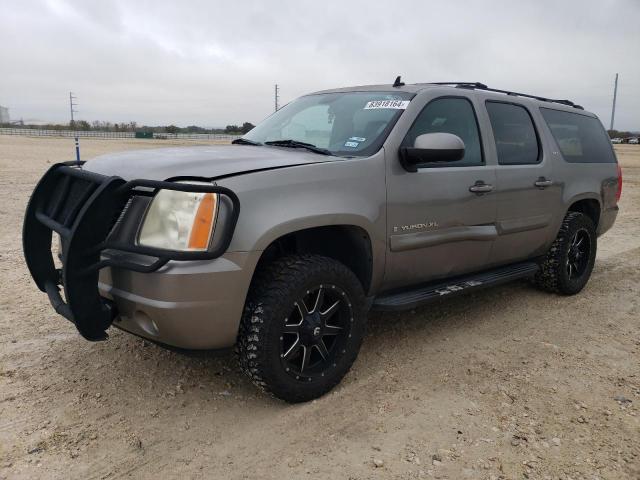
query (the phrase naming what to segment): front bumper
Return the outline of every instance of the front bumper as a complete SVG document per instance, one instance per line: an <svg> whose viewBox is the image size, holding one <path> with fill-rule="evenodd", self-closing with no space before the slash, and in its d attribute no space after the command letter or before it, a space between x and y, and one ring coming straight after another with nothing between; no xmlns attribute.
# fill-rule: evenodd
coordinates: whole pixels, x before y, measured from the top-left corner
<svg viewBox="0 0 640 480"><path fill-rule="evenodd" d="M171 262L155 273L141 273L114 268L104 269L101 273L98 286L102 295L115 303L118 313L113 326L153 341L184 349L212 349L229 347L235 343L240 319L253 270L259 258L259 252L237 252L226 254L216 260L192 262Z"/></svg>
<svg viewBox="0 0 640 480"><path fill-rule="evenodd" d="M176 270L177 263L188 262L193 267L220 258L229 246L240 209L238 197L231 190L212 184L199 184L167 182L140 179L127 181L117 176L109 177L88 171L75 164L55 164L47 171L34 190L28 203L23 226L23 250L26 262L32 277L41 291L46 292L55 311L72 322L83 337L92 341L107 339L107 330L119 313L117 302L110 301L101 294L98 284L100 272L106 268L112 268L116 288L123 292L130 291L126 284L136 278L139 285L149 281L160 269L168 271ZM210 249L206 251L177 251L138 245L135 240L137 224L129 213L143 208L160 189L188 192L214 193L220 196L222 207L217 218L217 224ZM62 238L61 268L55 264L52 252L52 235L54 231ZM119 298L115 290L112 297ZM147 298L163 298L152 295Z"/></svg>

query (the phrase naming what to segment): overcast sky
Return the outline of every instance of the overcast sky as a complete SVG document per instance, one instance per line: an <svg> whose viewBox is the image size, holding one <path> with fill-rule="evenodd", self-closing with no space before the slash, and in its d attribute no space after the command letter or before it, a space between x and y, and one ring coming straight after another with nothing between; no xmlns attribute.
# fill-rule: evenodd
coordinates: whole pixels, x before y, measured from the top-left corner
<svg viewBox="0 0 640 480"><path fill-rule="evenodd" d="M69 116L68 93L71 89L78 97L78 120L136 121L141 124L222 126L245 121L256 123L272 112L274 83L280 84L282 104L308 92L332 87L392 82L399 73L407 83L437 81L480 81L493 87L573 100L598 114L608 128L614 75L620 73L616 128L640 130L640 0L403 1L383 2L372 0L306 1L122 0L0 0L0 105L9 106L12 119L67 122Z"/></svg>

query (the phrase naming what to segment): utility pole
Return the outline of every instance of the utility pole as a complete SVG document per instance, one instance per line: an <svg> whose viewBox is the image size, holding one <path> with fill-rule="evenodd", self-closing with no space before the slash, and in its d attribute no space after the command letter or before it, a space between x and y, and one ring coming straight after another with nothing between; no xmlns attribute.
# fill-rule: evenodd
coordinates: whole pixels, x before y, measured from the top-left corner
<svg viewBox="0 0 640 480"><path fill-rule="evenodd" d="M77 131L75 127L74 114L78 112L73 108L78 105L74 101L77 97L74 96L72 92L69 92L70 112L71 120L70 125L73 130L74 128L75 138L76 161L78 168L80 165L80 158L79 141Z"/></svg>
<svg viewBox="0 0 640 480"><path fill-rule="evenodd" d="M612 109L610 126L610 130L614 130L614 122L616 103L617 97L618 77L618 73L616 73L614 87L614 91Z"/></svg>
<svg viewBox="0 0 640 480"><path fill-rule="evenodd" d="M70 112L71 121L70 125L72 129L75 129L74 114L74 113L78 113L77 112L74 107L78 106L77 105L74 100L76 100L77 97L73 95L73 92L69 92Z"/></svg>
<svg viewBox="0 0 640 480"><path fill-rule="evenodd" d="M278 84L275 84L274 96L275 104L275 111L277 112L279 109L279 88Z"/></svg>

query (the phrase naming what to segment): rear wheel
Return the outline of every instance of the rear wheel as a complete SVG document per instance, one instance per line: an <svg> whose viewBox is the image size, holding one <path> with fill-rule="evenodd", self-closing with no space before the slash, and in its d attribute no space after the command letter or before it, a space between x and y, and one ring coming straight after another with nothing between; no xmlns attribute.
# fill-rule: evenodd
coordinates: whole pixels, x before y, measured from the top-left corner
<svg viewBox="0 0 640 480"><path fill-rule="evenodd" d="M535 284L543 290L568 295L572 295L581 291L589 280L595 261L597 246L597 237L595 227L592 220L587 216L578 212L568 212L564 219L557 237L548 252L540 268L534 279Z"/></svg>
<svg viewBox="0 0 640 480"><path fill-rule="evenodd" d="M255 274L241 323L237 350L241 368L259 387L288 402L301 402L319 397L337 385L350 368L357 355L364 335L366 319L365 297L360 282L348 268L333 259L312 255L295 255L274 261Z"/></svg>

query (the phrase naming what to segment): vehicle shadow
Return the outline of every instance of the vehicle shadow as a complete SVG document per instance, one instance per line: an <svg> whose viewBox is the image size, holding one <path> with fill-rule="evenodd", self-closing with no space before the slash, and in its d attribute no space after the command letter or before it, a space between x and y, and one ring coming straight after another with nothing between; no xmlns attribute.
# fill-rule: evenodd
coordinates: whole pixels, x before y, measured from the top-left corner
<svg viewBox="0 0 640 480"><path fill-rule="evenodd" d="M231 396L249 401L253 400L275 404L286 405L260 392L239 370L233 349L206 351L189 351L167 348L116 330L108 341L99 346L100 354L106 357L104 363L112 362L108 372L102 372L108 376L118 371L120 379L112 378L114 384L126 385L139 393L147 388L142 394L148 396L172 397L188 390L197 391L205 396L220 397ZM480 322L491 322L490 312L508 309L513 299L526 294L541 295L522 281L475 293L442 300L414 310L397 312L370 312L368 319L368 332L355 365L360 376L367 376L384 367L387 357L379 353L384 351L406 356L402 351L409 342L419 342L425 348L436 345L448 336L477 328ZM77 360L81 363L94 361L97 354L87 347L81 349ZM349 375L344 383L340 388L349 388Z"/></svg>

